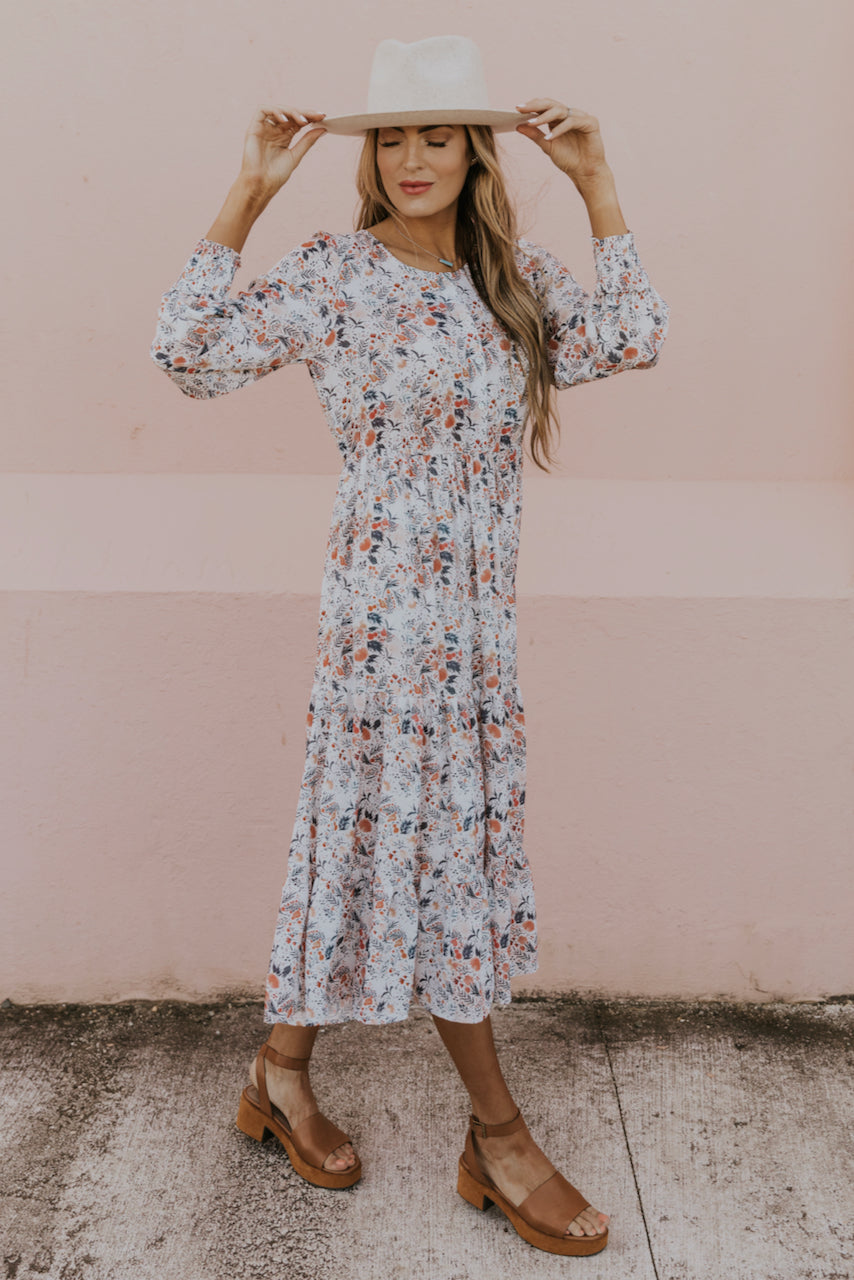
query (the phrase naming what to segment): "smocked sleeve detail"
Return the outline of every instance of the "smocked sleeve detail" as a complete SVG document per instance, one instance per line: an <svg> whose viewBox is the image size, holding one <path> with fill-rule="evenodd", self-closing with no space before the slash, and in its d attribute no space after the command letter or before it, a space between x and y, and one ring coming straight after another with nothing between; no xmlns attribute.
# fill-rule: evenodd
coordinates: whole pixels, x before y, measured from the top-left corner
<svg viewBox="0 0 854 1280"><path fill-rule="evenodd" d="M651 283L638 255L632 232L601 238L592 237L597 286L590 296L557 258L540 246L521 238L520 270L540 299L548 344L548 358L559 390L631 369L649 369L656 366L669 324L669 307Z"/></svg>
<svg viewBox="0 0 854 1280"><path fill-rule="evenodd" d="M334 236L319 230L311 238L285 255L270 271L252 281L246 290L229 297L229 289L242 258L234 248L200 237L178 280L162 297L150 352L152 360L190 397L202 399L226 394L266 375L286 364L324 358L334 341L335 301L339 259Z"/></svg>

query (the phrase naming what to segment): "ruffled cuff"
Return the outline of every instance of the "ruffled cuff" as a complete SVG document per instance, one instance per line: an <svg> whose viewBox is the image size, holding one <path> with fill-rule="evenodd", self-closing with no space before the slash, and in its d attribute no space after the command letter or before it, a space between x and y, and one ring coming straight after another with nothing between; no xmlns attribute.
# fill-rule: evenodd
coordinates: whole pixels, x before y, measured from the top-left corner
<svg viewBox="0 0 854 1280"><path fill-rule="evenodd" d="M599 286L605 293L620 293L647 288L649 283L646 273L639 259L633 233L629 231L625 233L599 238L593 237L594 259Z"/></svg>
<svg viewBox="0 0 854 1280"><path fill-rule="evenodd" d="M236 270L241 264L241 257L238 251L231 247L200 237L196 244L182 274L182 283L194 293L199 294L212 295L219 291L227 291L231 284Z"/></svg>

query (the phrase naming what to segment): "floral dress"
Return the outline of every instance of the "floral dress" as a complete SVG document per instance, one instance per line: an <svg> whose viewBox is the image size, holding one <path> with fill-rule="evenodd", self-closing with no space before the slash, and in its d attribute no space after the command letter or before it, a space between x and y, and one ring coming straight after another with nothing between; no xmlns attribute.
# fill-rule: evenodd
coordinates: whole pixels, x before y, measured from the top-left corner
<svg viewBox="0 0 854 1280"><path fill-rule="evenodd" d="M522 357L477 293L467 266L450 272L407 267L367 230L338 235L320 230L233 298L228 292L240 259L235 249L201 238L174 287L163 295L151 356L186 395L200 399L226 394L291 362L305 361L342 459L321 587L316 663L307 714L304 769L265 990L264 1022L313 1025L352 1020L378 1025L404 1020L413 998L431 1013L453 1021L478 1022L510 998L510 978L537 970L536 914L531 871L523 846L526 747L524 706L517 678L515 578L521 519L523 436L527 410ZM656 364L667 329L668 307L649 282L630 232L593 240L597 287L589 296L557 258L525 238L517 240L516 261L540 301L548 337L548 356L558 388Z"/></svg>

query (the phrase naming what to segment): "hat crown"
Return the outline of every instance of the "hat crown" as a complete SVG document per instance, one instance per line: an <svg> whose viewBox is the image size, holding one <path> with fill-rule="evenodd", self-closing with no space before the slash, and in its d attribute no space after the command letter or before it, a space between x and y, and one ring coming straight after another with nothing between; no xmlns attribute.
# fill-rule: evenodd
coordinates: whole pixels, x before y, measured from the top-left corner
<svg viewBox="0 0 854 1280"><path fill-rule="evenodd" d="M517 128L521 118L518 110L490 108L481 54L477 44L467 36L439 35L408 43L386 38L375 49L369 80L367 111L325 117L322 124L328 133L352 136L382 127L421 126L444 124L486 126L497 132L506 132Z"/></svg>
<svg viewBox="0 0 854 1280"><path fill-rule="evenodd" d="M445 35L432 37L407 44L393 39L385 39L376 48L370 74L367 111L371 113L460 109L467 110L488 109L488 95L480 52L477 45L467 37Z"/></svg>

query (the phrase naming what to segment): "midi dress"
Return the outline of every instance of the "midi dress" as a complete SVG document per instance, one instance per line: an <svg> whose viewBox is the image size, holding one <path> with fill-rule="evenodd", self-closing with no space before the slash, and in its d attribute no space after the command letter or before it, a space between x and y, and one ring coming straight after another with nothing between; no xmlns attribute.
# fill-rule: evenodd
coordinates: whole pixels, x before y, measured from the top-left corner
<svg viewBox="0 0 854 1280"><path fill-rule="evenodd" d="M511 999L511 977L537 970L537 924L532 873L523 843L526 778L525 710L518 679L515 581L521 520L523 437L527 413L524 358L480 297L468 266L448 271L409 267L366 229L344 235L318 230L235 296L228 295L241 256L231 247L200 238L175 285L162 298L151 356L187 396L202 399L229 393L292 362L305 362L341 457L321 587L316 660L306 719L305 760L265 989L264 1022L315 1025L351 1020L380 1025L406 1019L412 1001L450 1021L477 1022ZM551 252L520 236L515 261L541 306L554 382L559 389L658 363L669 310L646 276L631 232L592 240L597 285L590 296Z"/></svg>

